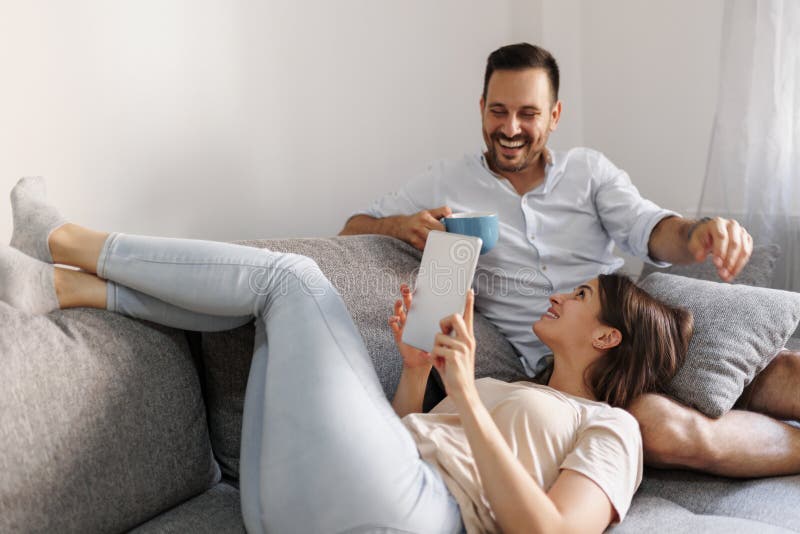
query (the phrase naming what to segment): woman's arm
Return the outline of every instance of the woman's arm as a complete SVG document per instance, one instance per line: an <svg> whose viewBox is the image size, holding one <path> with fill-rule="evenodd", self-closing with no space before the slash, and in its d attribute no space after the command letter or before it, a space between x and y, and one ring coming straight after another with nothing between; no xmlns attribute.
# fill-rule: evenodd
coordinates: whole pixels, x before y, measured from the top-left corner
<svg viewBox="0 0 800 534"><path fill-rule="evenodd" d="M395 301L394 314L389 319L389 323L392 329L397 347L403 359L403 368L400 380L392 402L393 407L398 416L403 417L411 413L418 413L422 412L425 391L432 366L431 356L427 352L421 351L402 342L402 334L406 319L406 311L410 308L412 300L412 294L409 287L403 283L400 288L403 299Z"/></svg>
<svg viewBox="0 0 800 534"><path fill-rule="evenodd" d="M392 406L400 418L411 413L421 413L423 408L423 401L428 379L430 372L430 368L421 370L417 369L410 369L404 366L399 383L392 402Z"/></svg>
<svg viewBox="0 0 800 534"><path fill-rule="evenodd" d="M482 486L500 527L505 533L524 532L602 532L613 519L615 512L607 495L590 479L574 471L563 470L548 494L534 481L513 453L479 397L474 381L474 361L475 347L472 305L475 297L469 292L464 318L457 314L442 320L442 333L437 336L433 352L434 364L442 376L449 396L456 406L478 469ZM454 331L455 337L448 335Z"/></svg>

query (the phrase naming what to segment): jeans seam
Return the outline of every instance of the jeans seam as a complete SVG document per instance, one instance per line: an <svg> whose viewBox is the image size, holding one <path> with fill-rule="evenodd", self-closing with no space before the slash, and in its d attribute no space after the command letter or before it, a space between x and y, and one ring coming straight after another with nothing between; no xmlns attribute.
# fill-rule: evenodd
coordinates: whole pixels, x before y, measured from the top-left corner
<svg viewBox="0 0 800 534"><path fill-rule="evenodd" d="M96 268L97 274L98 277L105 278L105 271L106 273L108 259L111 254L114 245L120 233L112 233L106 240L103 245L100 252L99 263Z"/></svg>
<svg viewBox="0 0 800 534"><path fill-rule="evenodd" d="M277 271L294 275L302 285L303 281L301 275L296 272L293 267L284 267L271 265L255 264L248 262L240 262L220 260L218 261L183 261L175 259L171 260L167 259L162 260L142 258L140 257L132 256L127 259L132 259L140 262L158 264L168 264L186 266L206 265L221 266L247 267L255 269L268 269L273 271Z"/></svg>
<svg viewBox="0 0 800 534"><path fill-rule="evenodd" d="M246 267L253 269L262 269L280 274L288 274L295 277L302 287L304 286L304 281L301 276L291 267L284 267L271 265L255 264L244 262L239 263L222 261L218 262L211 261L193 262L187 262L176 260L154 260L132 257L137 261L155 264L165 264L185 266L209 265L216 266ZM257 297L266 295L254 291ZM258 316L253 309L252 317L259 317ZM326 321L326 325L330 332L330 327ZM315 300L315 304L319 307Z"/></svg>
<svg viewBox="0 0 800 534"><path fill-rule="evenodd" d="M133 256L129 256L128 258L147 263L169 264L188 265L218 265L241 266L260 268L265 268L265 265L255 264L244 262L239 263L231 261L213 261L209 260L201 261L183 261L176 259L166 259L162 260L154 259L150 259ZM292 272L291 269L286 267L270 267L268 268Z"/></svg>
<svg viewBox="0 0 800 534"><path fill-rule="evenodd" d="M185 266L207 265L220 266L247 267L253 269L263 269L275 272L292 274L303 286L304 282L301 275L297 273L293 267L285 267L266 264L256 264L244 261L240 262L229 260L184 261L179 259L150 259L137 256L128 256L127 260L133 260L145 263L160 264L167 264ZM118 234L113 234L109 242L107 242L108 249L105 254L101 253L103 273L104 275L108 258L111 254L111 250ZM100 272L98 268L98 277L105 278ZM326 325L330 328L326 320Z"/></svg>

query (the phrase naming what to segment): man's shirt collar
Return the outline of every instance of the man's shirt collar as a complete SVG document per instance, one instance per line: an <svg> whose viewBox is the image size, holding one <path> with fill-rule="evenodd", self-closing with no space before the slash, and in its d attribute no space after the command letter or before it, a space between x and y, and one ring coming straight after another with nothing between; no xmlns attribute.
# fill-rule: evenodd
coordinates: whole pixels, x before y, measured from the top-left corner
<svg viewBox="0 0 800 534"><path fill-rule="evenodd" d="M550 191L555 184L555 179L560 173L553 172L556 161L556 154L546 146L543 152L545 159L545 177L543 183L527 193L526 194L532 193L536 191L546 194ZM515 192L516 191L511 183L508 179L492 170L486 158L486 154L482 150L480 158L481 164L489 174L502 181Z"/></svg>

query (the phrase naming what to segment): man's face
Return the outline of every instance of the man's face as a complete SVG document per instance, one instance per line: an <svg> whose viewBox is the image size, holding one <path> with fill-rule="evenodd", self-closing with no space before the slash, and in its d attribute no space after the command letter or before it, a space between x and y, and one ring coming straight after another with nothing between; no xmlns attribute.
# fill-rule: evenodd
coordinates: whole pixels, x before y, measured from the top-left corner
<svg viewBox="0 0 800 534"><path fill-rule="evenodd" d="M490 78L487 88L486 100L481 99L481 105L483 133L491 165L496 171L516 173L527 169L542 152L551 133L556 127L560 114L561 105L552 101L552 94L546 70L537 68L518 71L502 70L495 71Z"/></svg>

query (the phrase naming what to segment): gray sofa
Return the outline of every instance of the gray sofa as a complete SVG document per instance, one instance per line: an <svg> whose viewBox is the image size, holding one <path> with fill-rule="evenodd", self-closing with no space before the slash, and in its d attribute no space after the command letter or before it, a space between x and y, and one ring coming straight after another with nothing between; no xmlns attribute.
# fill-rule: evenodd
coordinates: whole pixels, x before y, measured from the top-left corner
<svg viewBox="0 0 800 534"><path fill-rule="evenodd" d="M243 532L237 485L242 407L253 337L252 324L228 332L208 333L184 332L95 310L78 309L54 312L46 316L29 316L0 302L0 532L132 532L143 533L181 532L212 533ZM675 471L648 470L627 519L613 532L800 532L800 476L741 481ZM387 395L392 395L402 367L386 321L401 282L412 283L420 252L399 241L381 235L311 239L268 240L244 244L304 254L315 259L342 294L366 342ZM511 380L522 376L522 369L511 346L480 314L475 318L478 343L477 374ZM430 407L442 394L432 382L425 403Z"/></svg>

